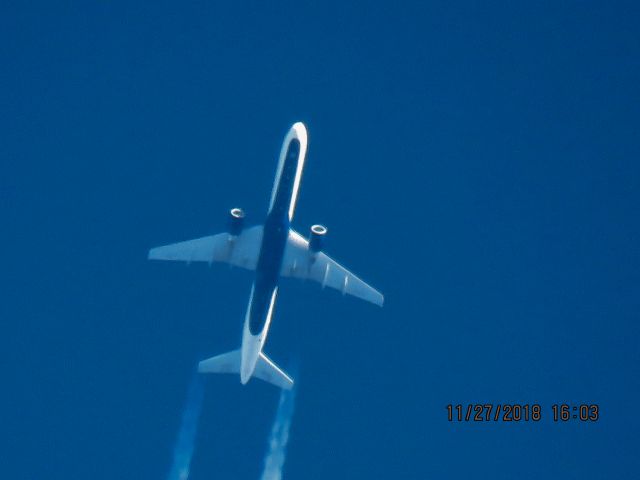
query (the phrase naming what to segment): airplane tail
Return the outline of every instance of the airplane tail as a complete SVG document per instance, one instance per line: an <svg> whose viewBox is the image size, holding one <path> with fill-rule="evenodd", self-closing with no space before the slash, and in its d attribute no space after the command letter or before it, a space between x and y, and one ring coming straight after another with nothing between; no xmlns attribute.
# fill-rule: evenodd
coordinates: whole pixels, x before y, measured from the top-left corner
<svg viewBox="0 0 640 480"><path fill-rule="evenodd" d="M199 373L224 373L239 374L241 365L241 349L237 349L199 362L198 369ZM264 354L260 352L259 357L253 375L262 380L284 389L291 389L294 383L293 379L281 369Z"/></svg>

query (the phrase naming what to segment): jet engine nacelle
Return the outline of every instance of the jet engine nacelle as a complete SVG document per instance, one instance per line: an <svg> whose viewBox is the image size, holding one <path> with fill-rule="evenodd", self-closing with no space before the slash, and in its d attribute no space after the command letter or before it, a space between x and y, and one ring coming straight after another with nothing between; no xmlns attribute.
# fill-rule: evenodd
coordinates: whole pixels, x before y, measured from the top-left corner
<svg viewBox="0 0 640 480"><path fill-rule="evenodd" d="M323 245L324 238L328 231L326 227L322 225L317 224L310 227L309 248L311 252L316 253L322 249Z"/></svg>
<svg viewBox="0 0 640 480"><path fill-rule="evenodd" d="M228 226L228 233L232 236L238 236L242 232L244 225L244 219L245 215L244 211L240 208L232 208L229 213Z"/></svg>

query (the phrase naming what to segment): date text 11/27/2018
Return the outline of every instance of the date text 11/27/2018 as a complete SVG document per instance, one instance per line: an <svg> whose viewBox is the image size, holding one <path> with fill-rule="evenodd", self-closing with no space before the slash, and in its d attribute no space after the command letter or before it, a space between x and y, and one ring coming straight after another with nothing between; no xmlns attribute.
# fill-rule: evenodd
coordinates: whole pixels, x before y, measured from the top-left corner
<svg viewBox="0 0 640 480"><path fill-rule="evenodd" d="M543 419L543 408L538 404L491 404L470 403L465 405L460 404L454 405L449 403L446 407L448 422L509 422L530 421L537 422ZM553 422L567 422L571 421L584 422L594 422L600 419L600 409L598 404L564 404L552 404L551 411Z"/></svg>

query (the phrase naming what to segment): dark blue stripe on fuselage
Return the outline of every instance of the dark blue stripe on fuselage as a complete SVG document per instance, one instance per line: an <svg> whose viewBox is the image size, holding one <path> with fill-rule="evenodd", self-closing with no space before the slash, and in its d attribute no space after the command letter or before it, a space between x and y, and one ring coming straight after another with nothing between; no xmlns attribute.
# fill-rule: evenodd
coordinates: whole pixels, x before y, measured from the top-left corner
<svg viewBox="0 0 640 480"><path fill-rule="evenodd" d="M294 138L289 143L273 204L264 225L262 245L256 271L254 294L250 309L249 328L252 335L258 335L264 327L274 289L277 287L289 229L289 219L288 214L294 185L300 150L300 142Z"/></svg>

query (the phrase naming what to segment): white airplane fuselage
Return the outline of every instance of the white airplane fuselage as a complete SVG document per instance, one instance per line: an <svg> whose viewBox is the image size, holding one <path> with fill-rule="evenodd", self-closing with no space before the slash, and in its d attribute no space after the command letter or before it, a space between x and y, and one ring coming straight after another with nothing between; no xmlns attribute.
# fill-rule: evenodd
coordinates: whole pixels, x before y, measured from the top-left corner
<svg viewBox="0 0 640 480"><path fill-rule="evenodd" d="M243 329L240 369L241 384L246 384L253 374L267 336L277 295L281 268L290 225L294 212L307 150L307 134L305 126L301 123L295 123L286 135L282 146L267 216L264 226L261 246Z"/></svg>

